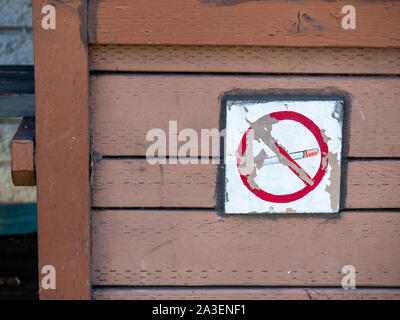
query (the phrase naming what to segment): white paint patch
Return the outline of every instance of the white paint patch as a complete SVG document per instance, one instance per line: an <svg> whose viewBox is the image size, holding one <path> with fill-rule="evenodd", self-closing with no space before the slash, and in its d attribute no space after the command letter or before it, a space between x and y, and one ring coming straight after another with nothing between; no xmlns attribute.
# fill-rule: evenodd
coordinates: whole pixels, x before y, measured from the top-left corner
<svg viewBox="0 0 400 320"><path fill-rule="evenodd" d="M255 213L331 213L339 211L340 179L342 140L343 100L313 101L273 101L269 102L241 101L232 100L226 102L225 174L226 178L225 193L225 213L232 214ZM318 128L329 153L322 154L321 146L316 135L300 121L289 119L277 120L273 117L266 117L271 120L272 126L270 132L266 126L260 130L264 138L260 138L254 128L256 121L272 113L286 115L283 111L299 114L301 119L311 120L314 128ZM247 141L247 146L252 145L254 161L250 170L242 170L246 173L241 176L238 161L243 161L237 151L245 133L251 126L254 134L254 139ZM276 144L288 152L292 167L294 161L302 169L290 168L282 153L278 154ZM302 180L296 170L302 170L309 176ZM264 165L256 167L256 160L261 158ZM249 185L246 186L243 180L244 176ZM268 147L265 141L271 139ZM316 179L319 171L321 178ZM303 190L308 191L302 196ZM254 172L250 178L249 172ZM315 184L312 188L307 186Z"/></svg>

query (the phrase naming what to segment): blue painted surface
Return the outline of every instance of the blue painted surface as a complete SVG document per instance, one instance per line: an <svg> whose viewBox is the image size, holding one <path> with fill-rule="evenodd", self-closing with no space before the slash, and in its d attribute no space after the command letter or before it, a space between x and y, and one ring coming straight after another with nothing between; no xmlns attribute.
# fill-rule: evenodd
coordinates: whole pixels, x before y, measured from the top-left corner
<svg viewBox="0 0 400 320"><path fill-rule="evenodd" d="M36 203L31 203L27 204L0 205L0 236L8 235L12 235L33 233L37 232L37 214Z"/></svg>

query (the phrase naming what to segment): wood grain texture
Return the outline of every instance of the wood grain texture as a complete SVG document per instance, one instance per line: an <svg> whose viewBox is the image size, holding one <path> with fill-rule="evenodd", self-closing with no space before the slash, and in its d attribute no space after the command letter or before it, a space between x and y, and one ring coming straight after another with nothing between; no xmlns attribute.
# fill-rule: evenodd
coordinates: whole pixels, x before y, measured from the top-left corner
<svg viewBox="0 0 400 320"><path fill-rule="evenodd" d="M194 164L182 165L178 164L162 165L158 164L154 165L148 164L146 160L103 160L95 164L92 187L92 205L95 207L189 207L214 207L216 202L214 197L216 188L217 174L217 165L198 165Z"/></svg>
<svg viewBox="0 0 400 320"><path fill-rule="evenodd" d="M400 47L399 25L400 5L397 1L358 1L351 3L356 9L356 30L344 30L341 25L342 18L346 15L341 13L343 6L350 4L344 0L334 2L325 0L309 1L284 1L208 0L172 0L168 1L160 0L151 1L139 0L135 1L119 0L90 0L89 17L89 43L110 44L169 44L192 45L237 45L266 46L328 46L351 47Z"/></svg>
<svg viewBox="0 0 400 320"><path fill-rule="evenodd" d="M251 73L295 73L318 74L400 74L400 49L363 48L313 48L305 47L301 48L285 47L258 47L234 46L230 47L218 46L167 46L163 45L155 46L146 45L142 46L132 45L92 45L90 49L90 69L100 71L126 71L177 72L223 72L230 73L234 72Z"/></svg>
<svg viewBox="0 0 400 320"><path fill-rule="evenodd" d="M11 175L14 186L33 186L36 184L34 160L35 142L35 118L25 117L21 122L11 142Z"/></svg>
<svg viewBox="0 0 400 320"><path fill-rule="evenodd" d="M110 288L94 289L93 296L94 300L400 300L400 289L366 289L348 290L332 288L314 288L309 288L224 288L164 288Z"/></svg>
<svg viewBox="0 0 400 320"><path fill-rule="evenodd" d="M57 1L52 3L56 10L56 30L44 30L41 25L43 15L40 10L49 2L44 0L33 1L36 117L36 161L37 183L38 233L39 268L39 285L44 274L40 273L44 265L53 265L56 271L56 289L48 289L40 288L40 299L89 299L91 286L89 267L90 237L89 219L90 209L89 165L88 90L87 13L87 0Z"/></svg>
<svg viewBox="0 0 400 320"><path fill-rule="evenodd" d="M222 192L223 186L217 183L217 164L159 164L153 165L144 160L134 160L103 160L96 163L94 170L92 189L92 206L97 207L143 207L156 208L161 207L212 208L216 206L217 193ZM399 182L400 172L400 161L350 161L347 172L347 193L344 207L361 209L380 208L400 208L400 186Z"/></svg>
<svg viewBox="0 0 400 320"><path fill-rule="evenodd" d="M387 161L349 161L348 168L347 195L346 208L400 208L400 161L391 160Z"/></svg>
<svg viewBox="0 0 400 320"><path fill-rule="evenodd" d="M168 133L169 121L177 120L178 131L187 128L192 128L200 135L201 129L220 128L221 95L234 89L263 90L274 90L278 92L291 89L307 93L346 92L350 94L349 103L346 107L346 114L349 124L349 130L345 134L345 139L349 144L348 157L400 157L400 110L399 106L400 90L400 79L393 77L363 77L277 76L241 76L205 75L147 75L134 74L130 75L91 75L91 123L92 149L97 153L104 155L131 155L144 156L148 147L154 142L145 140L148 130L159 128Z"/></svg>
<svg viewBox="0 0 400 320"><path fill-rule="evenodd" d="M352 264L356 269L356 286L400 286L400 257L398 253L400 242L400 216L398 212L343 212L340 219L330 218L309 218L305 217L272 219L265 216L221 216L212 211L167 211L125 210L109 211L93 211L92 224L92 273L94 285L179 285L296 286L341 286L342 275L342 266Z"/></svg>

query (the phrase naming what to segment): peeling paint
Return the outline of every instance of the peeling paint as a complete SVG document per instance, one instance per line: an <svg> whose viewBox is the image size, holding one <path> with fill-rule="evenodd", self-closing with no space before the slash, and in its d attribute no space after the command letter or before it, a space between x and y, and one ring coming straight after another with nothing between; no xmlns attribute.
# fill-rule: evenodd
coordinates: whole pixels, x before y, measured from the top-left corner
<svg viewBox="0 0 400 320"><path fill-rule="evenodd" d="M257 183L255 181L256 176L257 172L256 170L253 170L250 175L248 175L247 183L248 181L248 183L251 188L257 190L261 190L261 189Z"/></svg>
<svg viewBox="0 0 400 320"><path fill-rule="evenodd" d="M302 17L308 22L315 22L316 20L305 13L303 13Z"/></svg>
<svg viewBox="0 0 400 320"><path fill-rule="evenodd" d="M339 209L341 173L342 131L344 104L343 99L337 98L305 101L284 99L280 100L250 101L247 95L239 100L231 100L230 108L227 112L226 126L228 142L230 137L234 138L233 143L227 143L228 148L226 152L227 162L225 174L229 179L225 191L229 192L230 200L225 203L225 213L335 213ZM290 161L291 157L286 154L295 154L299 151L315 148L317 136L302 123L296 121L278 120L270 116L271 112L294 111L307 117L318 126L321 137L319 144L325 142L328 146L328 150L320 151L318 156L310 160ZM315 186L311 192L293 201L281 201L285 196L289 196L311 186ZM318 171L322 170L326 171L321 180L314 180ZM237 148L240 143L241 138L242 146L246 144L246 152L242 153ZM274 157L275 164L270 165L266 159ZM237 160L242 164L246 159L248 166L237 166ZM243 140L243 132L247 132L247 140ZM238 150L242 157L237 157ZM241 175L246 175L246 182ZM252 191L260 189L261 193ZM231 134L229 129L233 130Z"/></svg>
<svg viewBox="0 0 400 320"><path fill-rule="evenodd" d="M251 122L246 118L247 121L254 130L254 139L264 143L268 147L276 154L280 163L290 168L297 173L302 180L307 182L309 185L313 185L314 181L308 176L304 169L298 167L281 154L275 140L271 134L272 129L272 125L278 123L278 120L272 118L268 115L267 115L259 119L254 122ZM288 154L289 152L281 146Z"/></svg>
<svg viewBox="0 0 400 320"><path fill-rule="evenodd" d="M326 29L326 27L316 23L318 21L314 18L313 18L305 13L301 14L301 10L299 10L297 14L297 22L294 22L291 26L290 31L294 33L298 33L311 30L316 30L320 31Z"/></svg>
<svg viewBox="0 0 400 320"><path fill-rule="evenodd" d="M326 186L325 189L330 195L331 205L332 211L336 211L337 207L336 207L339 202L340 194L340 188L337 188L338 185L340 185L340 175L331 174L329 178L329 185ZM335 152L329 151L328 154L324 155L322 159L324 168L327 172L327 166L329 162L331 168L331 172L340 172L340 166L338 158L338 154ZM325 143L327 143L332 139L327 136L324 129L322 129L321 134Z"/></svg>
<svg viewBox="0 0 400 320"><path fill-rule="evenodd" d="M239 166L241 174L245 175L249 175L253 173L254 169L253 144L252 142L254 138L254 130L250 130L248 133L246 141L246 147L245 151L243 155L240 155L236 150L236 157L240 160L240 164Z"/></svg>
<svg viewBox="0 0 400 320"><path fill-rule="evenodd" d="M259 169L263 166L265 159L269 158L268 157L268 156L263 148L258 155L254 158L255 167L258 169Z"/></svg>

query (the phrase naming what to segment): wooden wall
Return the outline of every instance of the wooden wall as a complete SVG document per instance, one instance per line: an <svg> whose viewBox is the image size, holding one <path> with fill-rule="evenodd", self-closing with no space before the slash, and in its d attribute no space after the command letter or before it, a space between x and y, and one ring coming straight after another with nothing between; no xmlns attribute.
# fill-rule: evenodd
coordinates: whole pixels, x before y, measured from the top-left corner
<svg viewBox="0 0 400 320"><path fill-rule="evenodd" d="M398 141L400 137L400 49L348 48L322 48L187 46L168 45L150 46L97 44L90 47L90 112L91 150L95 160L92 165L92 267L93 297L97 299L320 299L400 299L400 274L400 199L400 150ZM151 165L146 162L146 134L149 129L160 128L168 132L168 120L178 120L178 129L193 128L200 134L200 129L219 128L221 113L221 97L226 92L243 89L264 91L295 90L299 92L341 93L346 96L346 114L343 186L344 198L340 215L296 215L284 216L224 215L220 213L217 200L223 186L218 182L219 164L182 165L178 164ZM341 290L342 267L348 264L355 265L357 272L357 290ZM97 41L107 42L107 33L97 34Z"/></svg>
<svg viewBox="0 0 400 320"><path fill-rule="evenodd" d="M38 193L38 233L39 269L50 264L57 270L57 289L40 288L40 299L138 299L142 298L259 299L399 299L400 289L400 196L400 122L400 2L396 0L374 1L354 1L357 25L355 29L342 29L343 9L348 0L283 1L223 0L61 0L52 2L57 14L57 28L47 30L42 26L44 0L34 0L33 8L36 126L35 159ZM153 128L167 130L169 121L177 121L179 129L219 129L223 118L221 111L225 95L236 93L284 93L334 95L344 96L345 104L340 214L330 215L317 214L255 215L223 215L221 211L223 156L219 156L220 163L192 165L173 164L151 165L146 161L146 133ZM347 291L341 289L342 266L352 264L357 270L357 290ZM161 156L174 157L174 153L166 153Z"/></svg>

